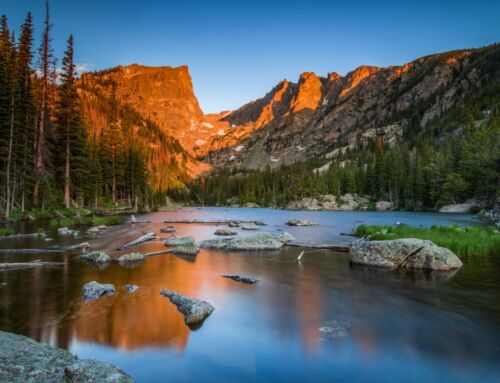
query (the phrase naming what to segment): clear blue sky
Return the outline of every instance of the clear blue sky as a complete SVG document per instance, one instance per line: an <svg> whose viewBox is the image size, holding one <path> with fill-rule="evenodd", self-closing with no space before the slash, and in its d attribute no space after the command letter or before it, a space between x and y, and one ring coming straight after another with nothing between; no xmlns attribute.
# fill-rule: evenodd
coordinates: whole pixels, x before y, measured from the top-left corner
<svg viewBox="0 0 500 383"><path fill-rule="evenodd" d="M313 71L321 75L334 71L344 74L362 64L382 66L402 64L423 55L460 48L481 46L500 41L500 0L450 1L446 0L394 1L347 1L293 0L275 1L161 0L51 0L54 48L60 58L69 32L75 35L77 61L92 70L138 62L145 65L189 65L196 94L204 111L208 113L236 108L249 101L262 96L284 77L295 82L302 71ZM0 12L8 15L12 27L18 28L28 10L32 11L36 20L36 35L38 40L43 19L44 0L0 0Z"/></svg>

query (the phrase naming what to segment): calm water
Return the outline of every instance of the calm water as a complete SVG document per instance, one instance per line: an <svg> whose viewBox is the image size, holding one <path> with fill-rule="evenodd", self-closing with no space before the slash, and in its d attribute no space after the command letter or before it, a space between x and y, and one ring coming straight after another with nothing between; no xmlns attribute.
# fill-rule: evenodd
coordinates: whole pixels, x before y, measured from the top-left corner
<svg viewBox="0 0 500 383"><path fill-rule="evenodd" d="M0 242L3 248L44 248L45 252L0 252L0 262L36 259L63 261L66 266L49 269L0 272L0 329L19 333L65 348L82 357L106 360L120 367L139 382L179 381L270 382L318 381L325 382L500 382L500 258L486 258L467 263L456 273L408 273L350 266L346 254L329 251L306 251L301 265L294 262L302 248L284 248L281 252L235 253L202 250L195 260L168 255L151 257L138 267L128 268L113 264L101 271L79 260L76 254L50 248L88 240L84 234L79 240L57 238L54 232L54 241L18 240ZM350 241L349 237L339 235L362 223L393 224L398 221L412 225L457 224L468 225L476 223L471 216L422 213L398 213L291 212L260 209L215 209L205 208L147 215L152 224L113 227L101 238L92 240L92 248L111 250L147 231L159 232L163 219L182 218L264 219L270 225L262 230L288 230L302 243L336 243ZM211 302L216 309L199 330L191 331L175 307L158 293L163 287ZM119 289L115 295L85 304L81 298L81 286L92 280L114 284ZM213 237L214 225L175 225L178 235L192 235L198 240ZM259 285L245 286L219 276L225 273L254 276L260 279ZM287 228L283 223L292 218L312 219L320 223L319 227ZM145 252L164 249L162 242L149 242L131 250ZM120 287L127 283L140 285L138 293L128 294ZM23 230L30 233L34 228L28 225Z"/></svg>

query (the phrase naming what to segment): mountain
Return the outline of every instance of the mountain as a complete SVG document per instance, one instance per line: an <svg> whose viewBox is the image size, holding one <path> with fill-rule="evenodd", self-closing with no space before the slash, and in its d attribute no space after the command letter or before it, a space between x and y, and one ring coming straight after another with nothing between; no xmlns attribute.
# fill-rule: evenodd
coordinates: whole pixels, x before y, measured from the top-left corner
<svg viewBox="0 0 500 383"><path fill-rule="evenodd" d="M283 80L262 98L249 103L223 117L218 121L230 124L230 130L225 135L213 138L205 160L217 168L230 167L248 169L262 169L268 166L275 167L326 154L329 159L341 150L351 149L359 138L372 139L377 135L385 137L394 144L410 126L414 129L424 128L433 120L445 116L449 110L489 84L500 82L500 46L496 44L483 48L454 51L426 56L401 66L393 66L382 68L371 66L361 66L343 76L333 72L324 77L308 72L301 74L298 84Z"/></svg>
<svg viewBox="0 0 500 383"><path fill-rule="evenodd" d="M206 136L203 128L209 125L205 120L193 91L191 80L187 67L147 67L134 64L129 66L119 66L107 70L83 74L78 82L79 91L85 119L89 130L89 137L95 137L98 142L103 133L110 125L110 120L114 108L118 109L118 119L124 135L128 135L127 131L132 131L134 139L141 149L150 175L149 183L154 191L162 191L181 186L200 174L209 170L209 166L197 160L194 155L194 147L199 138ZM114 139L119 142L119 136Z"/></svg>
<svg viewBox="0 0 500 383"><path fill-rule="evenodd" d="M188 67L149 67L136 64L121 66L98 72L84 74L79 81L80 94L89 131L98 138L109 122L111 106L115 102L132 125L144 154L154 191L163 191L184 185L194 178L213 169L254 169L274 168L323 156L330 162L335 157L359 144L371 142L378 136L392 146L403 143L405 132L423 130L430 122L445 116L450 109L461 104L488 85L500 83L500 46L496 44L484 48L455 51L426 56L401 66L379 67L361 66L343 76L334 72L322 77L310 72L303 73L296 84L284 79L262 98L251 102L234 111L205 115L201 109L194 93Z"/></svg>

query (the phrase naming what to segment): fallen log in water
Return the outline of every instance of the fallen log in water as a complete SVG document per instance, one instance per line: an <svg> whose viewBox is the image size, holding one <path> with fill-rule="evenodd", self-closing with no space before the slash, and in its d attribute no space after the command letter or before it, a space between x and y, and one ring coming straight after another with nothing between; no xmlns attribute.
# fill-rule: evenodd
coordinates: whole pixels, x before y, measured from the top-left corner
<svg viewBox="0 0 500 383"><path fill-rule="evenodd" d="M48 262L34 261L32 262L27 262L5 263L0 263L0 270L12 270L29 268L46 267L60 266L64 265L64 263L58 262Z"/></svg>
<svg viewBox="0 0 500 383"><path fill-rule="evenodd" d="M153 252L143 254L143 256L147 257L150 256L154 256L166 254L170 254L173 253L174 249L169 249L171 250L164 250Z"/></svg>
<svg viewBox="0 0 500 383"><path fill-rule="evenodd" d="M30 237L34 238L41 237L46 237L47 235L43 233L30 233L28 234L16 234L4 236L0 236L0 240L11 239L30 238Z"/></svg>
<svg viewBox="0 0 500 383"><path fill-rule="evenodd" d="M134 240L125 244L118 248L118 250L126 249L144 242L152 240L156 238L156 236L154 232L149 232Z"/></svg>
<svg viewBox="0 0 500 383"><path fill-rule="evenodd" d="M322 244L316 245L312 244L290 243L285 243L284 246L297 247L315 249L328 249L341 252L347 252L349 251L349 247L348 245L344 245Z"/></svg>

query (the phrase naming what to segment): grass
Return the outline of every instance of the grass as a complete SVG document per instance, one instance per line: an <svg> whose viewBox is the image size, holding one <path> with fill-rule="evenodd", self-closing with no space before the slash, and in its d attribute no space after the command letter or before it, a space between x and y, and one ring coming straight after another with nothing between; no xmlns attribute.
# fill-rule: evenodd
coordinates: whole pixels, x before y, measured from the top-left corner
<svg viewBox="0 0 500 383"><path fill-rule="evenodd" d="M95 226L104 225L109 226L122 224L126 221L127 217L123 215L115 215L111 216L93 216L81 217L81 220L77 217L65 218L51 219L49 222L49 226L54 228L63 227L68 227L73 226L78 224L83 225Z"/></svg>
<svg viewBox="0 0 500 383"><path fill-rule="evenodd" d="M424 228L401 225L396 227L379 225L360 225L355 230L354 235L361 237L366 236L371 240L387 240L403 238L415 238L419 239L430 240L439 246L448 248L458 255L464 257L471 256L500 255L500 234L491 227L461 227L456 225L450 226L433 226L429 228Z"/></svg>
<svg viewBox="0 0 500 383"><path fill-rule="evenodd" d="M7 236L14 235L15 233L15 231L13 229L9 228L0 228L0 236Z"/></svg>

